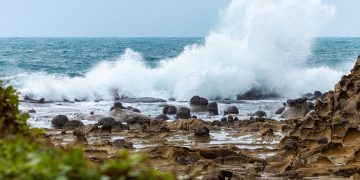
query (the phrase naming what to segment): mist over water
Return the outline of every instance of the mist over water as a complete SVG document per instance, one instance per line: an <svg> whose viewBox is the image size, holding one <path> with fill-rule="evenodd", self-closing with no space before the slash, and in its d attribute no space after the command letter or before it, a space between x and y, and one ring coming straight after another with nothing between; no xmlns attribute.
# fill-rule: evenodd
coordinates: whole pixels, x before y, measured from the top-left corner
<svg viewBox="0 0 360 180"><path fill-rule="evenodd" d="M108 99L112 98L111 90L117 89L119 93L131 96L148 96L165 98L175 97L179 100L187 100L195 94L209 98L218 96L234 98L239 94L243 93L255 88L267 93L275 92L284 96L293 96L303 93L319 90L323 91L331 89L344 72L337 71L328 67L319 67L309 68L304 64L311 54L312 47L314 38L335 13L335 9L319 0L253 0L249 1L243 0L233 0L221 13L221 20L215 28L210 31L203 44L188 45L179 56L161 60L157 67L149 67L141 54L131 49L127 49L115 62L104 61L85 73L83 77L74 77L62 76L45 73L34 73L21 79L20 92L31 95L35 98L45 98L49 100L78 99L85 98L89 100L101 98Z"/></svg>

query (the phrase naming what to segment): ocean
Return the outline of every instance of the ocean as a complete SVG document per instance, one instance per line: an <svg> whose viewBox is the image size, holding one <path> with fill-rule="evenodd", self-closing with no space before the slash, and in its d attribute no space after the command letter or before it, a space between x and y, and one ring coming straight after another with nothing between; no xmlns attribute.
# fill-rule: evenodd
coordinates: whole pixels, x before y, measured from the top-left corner
<svg viewBox="0 0 360 180"><path fill-rule="evenodd" d="M46 104L21 103L21 110L35 109L37 113L33 114L29 122L33 127L49 127L51 118L56 114L65 114L73 118L78 118L93 111L98 114L107 114L112 103L111 91L115 89L122 95L134 97L142 97L147 96L166 99L173 97L179 101L169 103L178 106L188 106L187 101L194 95L200 95L210 99L217 97L234 99L238 94L254 88L259 88L265 91L277 92L282 96L278 98L251 100L235 104L240 110L240 116L245 119L249 114L259 109L263 110L271 117L277 117L273 112L288 98L298 97L303 94L317 90L325 91L330 90L341 75L348 73L354 61L360 52L360 38L318 38L306 41L311 45L307 54L299 47L300 54L292 53L282 44L275 49L276 55L258 57L254 58L254 54L264 55L259 50L249 53L251 46L244 48L233 46L224 46L220 43L213 43L210 38L195 37L191 38L147 38L0 38L0 78L17 88L21 96L28 95L34 98L44 98L55 102ZM155 116L161 113L161 103L141 103L129 104L125 106L132 106L140 109L143 113ZM204 119L218 119L222 116L209 116L204 113L193 113ZM63 100L74 100L74 98L87 100L83 102L63 102ZM219 104L220 112L230 104ZM84 119L84 123L94 123L89 120ZM278 52L282 47L285 52ZM286 89L292 93L284 93ZM93 100L101 100L99 103Z"/></svg>

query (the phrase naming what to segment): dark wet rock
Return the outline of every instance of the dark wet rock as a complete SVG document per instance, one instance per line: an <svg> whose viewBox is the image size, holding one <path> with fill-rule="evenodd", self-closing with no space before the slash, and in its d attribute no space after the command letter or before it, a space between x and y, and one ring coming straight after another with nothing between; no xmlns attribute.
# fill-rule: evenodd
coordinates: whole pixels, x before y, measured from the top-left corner
<svg viewBox="0 0 360 180"><path fill-rule="evenodd" d="M223 117L219 120L222 122L227 122L227 117Z"/></svg>
<svg viewBox="0 0 360 180"><path fill-rule="evenodd" d="M158 120L169 120L169 116L168 118L165 114L162 114L158 115L153 119Z"/></svg>
<svg viewBox="0 0 360 180"><path fill-rule="evenodd" d="M221 126L221 122L218 120L214 120L216 121L212 121L211 124L213 126ZM226 119L226 118L225 117L225 119Z"/></svg>
<svg viewBox="0 0 360 180"><path fill-rule="evenodd" d="M197 162L197 159L191 156L180 155L176 157L176 161L181 164L193 164Z"/></svg>
<svg viewBox="0 0 360 180"><path fill-rule="evenodd" d="M125 118L125 122L129 124L149 124L151 120L150 118L144 118L147 116L141 117L143 116L129 116L126 120Z"/></svg>
<svg viewBox="0 0 360 180"><path fill-rule="evenodd" d="M229 106L231 107L227 107L224 111L224 115L233 114L238 114L239 112L238 108L234 106Z"/></svg>
<svg viewBox="0 0 360 180"><path fill-rule="evenodd" d="M86 98L80 99L74 98L74 101L77 102L82 102L86 101Z"/></svg>
<svg viewBox="0 0 360 180"><path fill-rule="evenodd" d="M266 93L260 90L256 89L251 89L253 90L250 90L242 94L238 95L237 96L237 100L254 100L263 99L274 98L279 97L279 95L275 93L269 92L271 93Z"/></svg>
<svg viewBox="0 0 360 180"><path fill-rule="evenodd" d="M314 98L318 99L319 98L322 96L322 92L319 91L315 91L314 94Z"/></svg>
<svg viewBox="0 0 360 180"><path fill-rule="evenodd" d="M218 106L216 102L210 102L207 106L207 112L208 112L212 115L218 115Z"/></svg>
<svg viewBox="0 0 360 180"><path fill-rule="evenodd" d="M45 103L45 99L43 98L42 98L38 100L37 103L41 103L41 104Z"/></svg>
<svg viewBox="0 0 360 180"><path fill-rule="evenodd" d="M209 135L210 130L206 127L200 127L194 130L194 132L195 136L198 137L210 137L210 133Z"/></svg>
<svg viewBox="0 0 360 180"><path fill-rule="evenodd" d="M251 116L264 117L266 116L266 112L265 112L261 110L257 111L256 112L251 114Z"/></svg>
<svg viewBox="0 0 360 180"><path fill-rule="evenodd" d="M230 180L232 178L233 174L232 172L225 170L221 170L218 175L218 179L221 180L226 180L226 179Z"/></svg>
<svg viewBox="0 0 360 180"><path fill-rule="evenodd" d="M135 112L140 113L142 112L138 109L136 108L133 108L132 111Z"/></svg>
<svg viewBox="0 0 360 180"><path fill-rule="evenodd" d="M166 102L166 100L158 98L146 97L142 97L138 98L124 98L120 100L124 103L151 103Z"/></svg>
<svg viewBox="0 0 360 180"><path fill-rule="evenodd" d="M162 111L164 115L165 114L176 114L177 110L178 109L174 106L168 105L164 107Z"/></svg>
<svg viewBox="0 0 360 180"><path fill-rule="evenodd" d="M195 115L192 115L191 118L195 119L199 118Z"/></svg>
<svg viewBox="0 0 360 180"><path fill-rule="evenodd" d="M238 117L235 116L233 119L233 121L239 121Z"/></svg>
<svg viewBox="0 0 360 180"><path fill-rule="evenodd" d="M177 110L176 117L178 119L187 119L191 118L190 111L190 109L185 107L181 107Z"/></svg>
<svg viewBox="0 0 360 180"><path fill-rule="evenodd" d="M133 149L133 143L129 142L127 142L123 139L117 139L110 143L111 145L117 148L124 149Z"/></svg>
<svg viewBox="0 0 360 180"><path fill-rule="evenodd" d="M308 110L313 110L314 108L314 103L310 101L308 101L307 104Z"/></svg>
<svg viewBox="0 0 360 180"><path fill-rule="evenodd" d="M97 125L102 125L106 123L108 124L111 123L113 124L116 123L115 119L111 117L103 117L105 118L101 118L98 122Z"/></svg>
<svg viewBox="0 0 360 180"><path fill-rule="evenodd" d="M72 130L85 126L84 125L81 121L77 120L70 120L72 121L68 121L63 127L63 129L67 129Z"/></svg>
<svg viewBox="0 0 360 180"><path fill-rule="evenodd" d="M58 115L54 117L51 122L53 127L56 128L60 129L64 127L63 126L70 120L66 117L68 116L62 115Z"/></svg>
<svg viewBox="0 0 360 180"><path fill-rule="evenodd" d="M195 106L193 105L197 106L195 105L202 106L207 106L208 104L208 100L205 98L198 96L193 96L190 100L190 105Z"/></svg>
<svg viewBox="0 0 360 180"><path fill-rule="evenodd" d="M25 101L33 101L34 99L29 96L30 95L26 95L23 97Z"/></svg>
<svg viewBox="0 0 360 180"><path fill-rule="evenodd" d="M229 122L233 122L234 120L233 116L231 115L230 114L227 118L228 123Z"/></svg>
<svg viewBox="0 0 360 180"><path fill-rule="evenodd" d="M36 110L34 109L30 109L29 108L28 113L36 113Z"/></svg>
<svg viewBox="0 0 360 180"><path fill-rule="evenodd" d="M277 114L282 114L285 109L285 107L281 107L279 108L274 112Z"/></svg>
<svg viewBox="0 0 360 180"><path fill-rule="evenodd" d="M246 101L240 100L233 100L226 98L222 100L214 100L215 102L225 104L236 104L243 103Z"/></svg>
<svg viewBox="0 0 360 180"><path fill-rule="evenodd" d="M169 98L168 101L176 101L176 99L174 98Z"/></svg>

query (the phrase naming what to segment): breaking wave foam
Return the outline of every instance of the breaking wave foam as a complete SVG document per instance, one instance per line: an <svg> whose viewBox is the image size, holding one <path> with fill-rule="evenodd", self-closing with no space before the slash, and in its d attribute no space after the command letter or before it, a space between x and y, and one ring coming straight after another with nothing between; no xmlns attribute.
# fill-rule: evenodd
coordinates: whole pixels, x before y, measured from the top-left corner
<svg viewBox="0 0 360 180"><path fill-rule="evenodd" d="M210 98L215 96L232 97L253 89L259 89L265 92L276 92L284 96L290 96L316 90L329 90L343 73L326 67L307 68L304 64L311 53L313 39L310 37L316 37L324 25L335 13L335 9L319 0L280 0L276 1L270 0L232 0L228 6L221 14L221 22L206 36L204 45L194 45L186 47L182 53L176 58L161 60L157 68L150 68L145 65L142 55L128 48L116 62L104 62L98 65L81 77L69 77L40 73L32 74L24 79L20 91L24 94L30 94L37 98L43 97L52 100L58 100L78 98L94 99L99 98L107 99L111 98L111 90L117 89L119 93L132 96L173 97L180 99L187 99L194 95L198 95Z"/></svg>

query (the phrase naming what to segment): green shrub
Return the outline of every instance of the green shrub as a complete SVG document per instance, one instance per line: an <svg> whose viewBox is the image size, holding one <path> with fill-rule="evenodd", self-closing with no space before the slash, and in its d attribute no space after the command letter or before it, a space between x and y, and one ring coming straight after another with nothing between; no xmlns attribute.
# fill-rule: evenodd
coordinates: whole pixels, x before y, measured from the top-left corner
<svg viewBox="0 0 360 180"><path fill-rule="evenodd" d="M136 154L131 154L127 151L120 151L119 156L99 164L91 162L85 158L81 149L76 149L66 150L59 147L54 147L45 139L41 135L42 131L36 130L34 131L30 129L26 122L29 114L21 114L18 108L19 102L17 92L11 87L4 87L0 81L0 175L0 179L38 179L42 180L53 179L95 179L93 180L102 179L153 179L168 180L175 179L172 174L158 171L148 166L143 156Z"/></svg>

